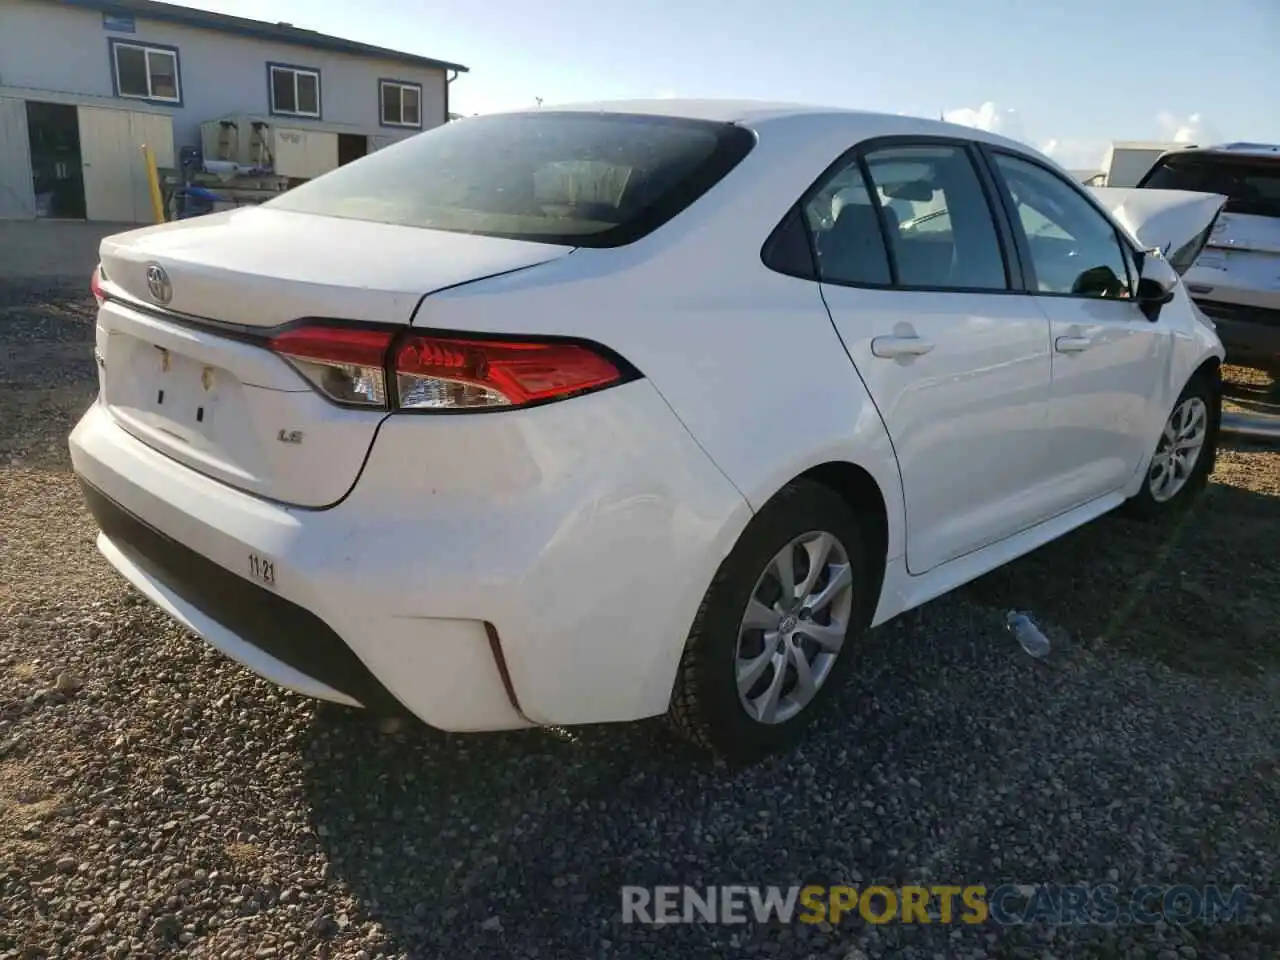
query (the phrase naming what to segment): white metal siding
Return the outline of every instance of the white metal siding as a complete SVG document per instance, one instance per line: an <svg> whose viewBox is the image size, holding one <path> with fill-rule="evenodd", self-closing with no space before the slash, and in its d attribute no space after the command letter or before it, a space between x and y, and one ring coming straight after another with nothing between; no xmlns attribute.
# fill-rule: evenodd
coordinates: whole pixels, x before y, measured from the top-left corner
<svg viewBox="0 0 1280 960"><path fill-rule="evenodd" d="M0 96L0 219L26 219L35 217L35 202L25 101Z"/></svg>
<svg viewBox="0 0 1280 960"><path fill-rule="evenodd" d="M83 106L78 109L82 159L83 163L87 219L100 221L149 223L154 221L142 145L152 145L158 166L174 166L173 142L171 121L168 116Z"/></svg>
<svg viewBox="0 0 1280 960"><path fill-rule="evenodd" d="M269 114L267 62L294 64L321 71L322 123L350 126L352 133L383 136L395 141L418 131L380 127L379 79L388 78L421 85L423 129L444 124L447 94L445 70L320 50L149 20L139 14L134 34L105 31L101 12L42 0L0 0L0 84L90 97L113 98L126 107L131 101L114 98L108 43L110 39L175 46L179 51L182 103L161 108L172 117L177 147L200 144L200 123L236 113ZM308 129L308 121L290 117L275 117L290 128Z"/></svg>

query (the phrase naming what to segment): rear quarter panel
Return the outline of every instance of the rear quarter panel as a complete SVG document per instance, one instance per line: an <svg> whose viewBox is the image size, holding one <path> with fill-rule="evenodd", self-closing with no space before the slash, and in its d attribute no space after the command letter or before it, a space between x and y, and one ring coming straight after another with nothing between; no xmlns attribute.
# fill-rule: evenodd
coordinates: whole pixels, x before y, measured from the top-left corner
<svg viewBox="0 0 1280 960"><path fill-rule="evenodd" d="M589 338L618 351L654 384L681 422L756 511L787 482L812 467L832 461L855 463L874 477L887 507L889 557L903 550L902 488L887 433L832 325L817 284L772 272L761 263L761 247L778 221L826 166L861 137L857 125L814 124L810 118L774 122L742 164L692 207L649 236L629 246L606 250L580 249L568 257L527 270L439 292L424 299L415 318L414 326L521 333L551 333Z"/></svg>

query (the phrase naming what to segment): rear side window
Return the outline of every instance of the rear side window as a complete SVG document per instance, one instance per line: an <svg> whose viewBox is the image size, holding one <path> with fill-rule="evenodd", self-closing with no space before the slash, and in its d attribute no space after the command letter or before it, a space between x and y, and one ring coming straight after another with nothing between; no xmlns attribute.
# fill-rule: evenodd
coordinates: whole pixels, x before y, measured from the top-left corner
<svg viewBox="0 0 1280 960"><path fill-rule="evenodd" d="M813 240L819 279L825 282L855 284L888 285L892 282L892 275L879 216L867 190L858 160L853 159L833 173L804 207L804 217Z"/></svg>
<svg viewBox="0 0 1280 960"><path fill-rule="evenodd" d="M901 286L975 290L1005 290L1008 286L1004 260L991 209L967 151L959 146L893 146L866 154L867 167L885 217L885 226Z"/></svg>
<svg viewBox="0 0 1280 960"><path fill-rule="evenodd" d="M1224 208L1225 212L1280 217L1280 159L1204 154L1167 156L1155 166L1140 185L1147 188L1184 190L1225 195L1229 199Z"/></svg>
<svg viewBox="0 0 1280 960"><path fill-rule="evenodd" d="M1003 253L988 200L966 148L951 144L922 143L873 149L836 170L818 186L804 207L805 220L812 234L820 279L828 282L960 291L1006 290L1008 283Z"/></svg>
<svg viewBox="0 0 1280 960"><path fill-rule="evenodd" d="M597 247L616 246L637 240L688 207L739 163L755 143L752 132L732 124L659 116L558 111L535 112L462 119L417 135L297 187L265 205L282 210L547 243Z"/></svg>

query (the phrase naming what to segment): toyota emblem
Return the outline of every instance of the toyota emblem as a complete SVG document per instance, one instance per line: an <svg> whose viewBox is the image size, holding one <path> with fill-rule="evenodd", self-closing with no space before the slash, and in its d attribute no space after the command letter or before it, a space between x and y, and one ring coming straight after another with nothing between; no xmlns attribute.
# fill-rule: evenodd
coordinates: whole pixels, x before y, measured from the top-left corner
<svg viewBox="0 0 1280 960"><path fill-rule="evenodd" d="M147 266L146 271L147 286L153 299L160 304L168 304L172 297L172 284L166 271L158 264L152 263Z"/></svg>

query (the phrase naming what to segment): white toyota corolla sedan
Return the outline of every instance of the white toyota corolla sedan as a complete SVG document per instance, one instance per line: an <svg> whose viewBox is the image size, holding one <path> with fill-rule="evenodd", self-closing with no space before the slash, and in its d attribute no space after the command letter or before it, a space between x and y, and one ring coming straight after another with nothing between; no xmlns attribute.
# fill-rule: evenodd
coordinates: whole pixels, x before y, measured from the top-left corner
<svg viewBox="0 0 1280 960"><path fill-rule="evenodd" d="M158 606L223 652L281 686L346 705L405 710L436 729L476 731L668 717L688 739L727 756L749 759L794 739L852 668L864 632L1122 505L1152 517L1179 510L1204 487L1216 455L1222 344L1185 294L1177 269L1105 203L1028 146L973 129L902 116L765 104L668 100L588 105L469 118L405 140L254 207L126 232L103 240L95 278L99 395L69 438L104 556ZM1201 245L1220 206L1188 194L1208 212L1169 245Z"/></svg>

